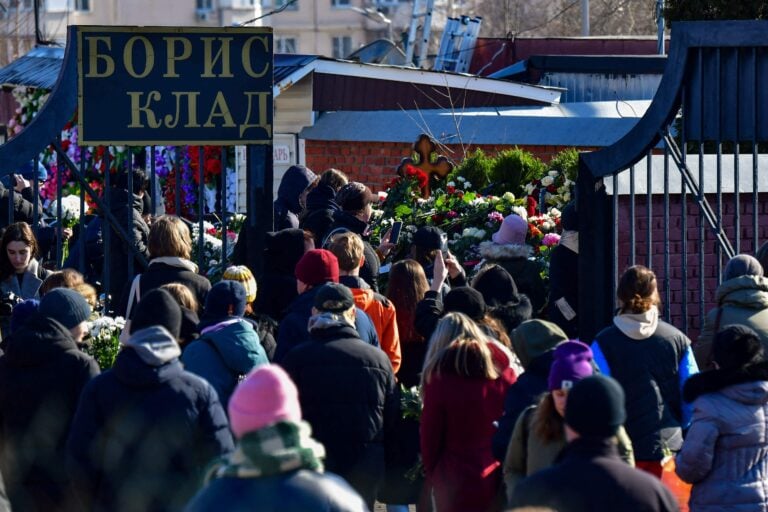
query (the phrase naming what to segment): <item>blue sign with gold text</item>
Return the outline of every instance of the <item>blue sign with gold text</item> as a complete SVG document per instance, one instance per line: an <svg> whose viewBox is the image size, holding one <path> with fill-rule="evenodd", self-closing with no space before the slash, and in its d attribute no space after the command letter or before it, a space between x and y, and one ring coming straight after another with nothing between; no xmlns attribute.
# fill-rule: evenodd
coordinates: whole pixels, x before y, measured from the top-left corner
<svg viewBox="0 0 768 512"><path fill-rule="evenodd" d="M267 144L272 142L273 107L273 37L271 28L107 27L79 26L77 30L78 68L78 126L81 145L216 145Z"/></svg>

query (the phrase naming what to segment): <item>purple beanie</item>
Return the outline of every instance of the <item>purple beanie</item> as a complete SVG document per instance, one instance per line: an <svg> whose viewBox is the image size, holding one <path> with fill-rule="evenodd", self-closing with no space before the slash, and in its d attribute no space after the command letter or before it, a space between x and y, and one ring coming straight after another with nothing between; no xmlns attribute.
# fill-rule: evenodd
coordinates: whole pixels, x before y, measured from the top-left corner
<svg viewBox="0 0 768 512"><path fill-rule="evenodd" d="M548 379L548 389L551 391L559 389L567 389L573 386L574 383L592 375L594 371L592 363L593 359L593 355L591 349L585 344L579 341L566 341L558 345L555 349Z"/></svg>
<svg viewBox="0 0 768 512"><path fill-rule="evenodd" d="M269 364L261 366L252 371L237 387L231 396L228 406L231 430L237 439L248 433L257 430L280 421L290 421L296 423L302 420L297 388L286 372L278 366Z"/></svg>

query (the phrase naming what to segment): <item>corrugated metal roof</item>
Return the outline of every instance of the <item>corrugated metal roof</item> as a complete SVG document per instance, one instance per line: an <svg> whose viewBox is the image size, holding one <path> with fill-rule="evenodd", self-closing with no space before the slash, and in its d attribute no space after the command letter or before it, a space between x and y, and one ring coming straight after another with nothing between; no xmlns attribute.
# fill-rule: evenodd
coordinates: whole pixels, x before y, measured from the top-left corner
<svg viewBox="0 0 768 512"><path fill-rule="evenodd" d="M383 142L411 142L422 133L430 133L442 143L543 145L589 147L602 147L610 145L619 139L634 126L650 105L650 101L577 103L537 107L524 107L501 109L476 109L453 112L446 110L352 112L345 111L325 113L317 119L314 126L303 129L299 137L310 140L331 140ZM460 138L456 126L460 127Z"/></svg>
<svg viewBox="0 0 768 512"><path fill-rule="evenodd" d="M37 47L0 70L0 84L14 86L26 86L51 89L55 86L63 60L64 49L59 47ZM298 70L317 59L315 55L274 54L274 83L278 83Z"/></svg>
<svg viewBox="0 0 768 512"><path fill-rule="evenodd" d="M64 49L59 47L38 47L0 69L0 85L19 86L27 86L48 89L52 89L57 81L64 55Z"/></svg>

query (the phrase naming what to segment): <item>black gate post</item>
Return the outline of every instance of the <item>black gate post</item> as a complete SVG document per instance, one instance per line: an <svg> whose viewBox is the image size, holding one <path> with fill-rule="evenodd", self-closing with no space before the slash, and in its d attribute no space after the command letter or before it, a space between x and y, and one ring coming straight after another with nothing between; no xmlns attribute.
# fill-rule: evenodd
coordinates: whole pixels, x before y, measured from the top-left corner
<svg viewBox="0 0 768 512"><path fill-rule="evenodd" d="M273 173L272 144L265 144L261 145L248 145L246 150L247 184L248 191L246 204L247 212L247 222L241 231L241 236L247 237L244 244L246 253L245 257L246 265L251 269L255 276L263 276L263 258L265 246L266 233L273 230Z"/></svg>
<svg viewBox="0 0 768 512"><path fill-rule="evenodd" d="M599 331L610 324L614 301L614 294L612 278L612 248L614 244L612 237L610 203L605 190L603 179L595 179L580 155L576 194L579 223L579 268L578 272L579 296L579 339L589 345Z"/></svg>

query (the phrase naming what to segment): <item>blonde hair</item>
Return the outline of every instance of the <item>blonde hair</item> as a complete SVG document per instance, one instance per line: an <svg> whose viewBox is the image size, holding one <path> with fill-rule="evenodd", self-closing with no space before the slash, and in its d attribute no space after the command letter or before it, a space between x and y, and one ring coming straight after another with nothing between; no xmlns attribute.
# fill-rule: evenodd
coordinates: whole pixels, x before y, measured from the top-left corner
<svg viewBox="0 0 768 512"><path fill-rule="evenodd" d="M179 217L170 215L163 215L156 219L152 224L150 228L148 240L148 247L151 258L166 257L178 257L189 259L191 255L192 245L190 230Z"/></svg>
<svg viewBox="0 0 768 512"><path fill-rule="evenodd" d="M450 374L471 379L488 379L492 380L498 378L499 373L494 364L490 348L483 339L459 338L452 341L447 347L435 354L433 359L429 360L429 365L425 369L422 377L425 384L434 376Z"/></svg>
<svg viewBox="0 0 768 512"><path fill-rule="evenodd" d="M72 287L72 289L80 294L86 301L90 305L93 310L97 307L97 293L95 288L88 283L82 282Z"/></svg>
<svg viewBox="0 0 768 512"><path fill-rule="evenodd" d="M351 232L342 232L332 237L328 248L338 259L339 269L346 272L354 271L359 268L364 252L364 247L362 239L356 234Z"/></svg>
<svg viewBox="0 0 768 512"><path fill-rule="evenodd" d="M173 282L162 285L161 288L169 292L180 306L184 307L192 311L198 311L198 303L192 291L186 286L180 283Z"/></svg>
<svg viewBox="0 0 768 512"><path fill-rule="evenodd" d="M429 347L425 359L422 375L422 388L430 380L433 375L439 375L444 367L443 361L444 353L455 340L473 340L481 342L483 347L480 351L489 355L490 368L482 368L488 378L496 378L498 373L495 367L487 344L489 337L478 325L467 316L462 313L450 312L443 317L438 323L429 342ZM466 357L466 350L459 346L455 347L457 353L455 357L461 356ZM456 361L457 367L462 367L467 362ZM464 341L461 345L467 345Z"/></svg>

